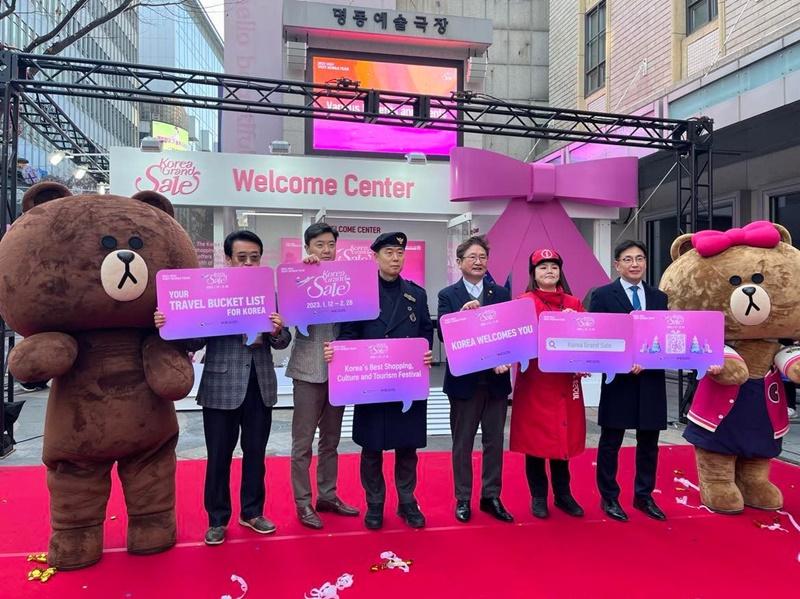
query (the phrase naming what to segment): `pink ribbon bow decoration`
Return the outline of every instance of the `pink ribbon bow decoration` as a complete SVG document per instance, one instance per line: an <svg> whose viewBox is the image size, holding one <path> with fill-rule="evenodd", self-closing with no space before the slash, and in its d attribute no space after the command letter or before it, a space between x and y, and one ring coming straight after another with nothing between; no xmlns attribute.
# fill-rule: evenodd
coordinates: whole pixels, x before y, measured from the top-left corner
<svg viewBox="0 0 800 599"><path fill-rule="evenodd" d="M709 230L700 231L692 236L691 240L693 246L702 257L710 257L721 253L731 247L741 245L762 248L775 248L781 240L781 234L771 222L762 220L751 223L742 228L733 228L724 232Z"/></svg>
<svg viewBox="0 0 800 599"><path fill-rule="evenodd" d="M588 291L609 281L607 274L562 205L561 200L611 207L634 207L638 205L638 159L634 157L609 158L562 165L523 162L498 153L472 148L460 147L450 150L451 201L511 200L487 235L491 246L491 274L499 284L503 284L508 276L512 274L512 294L516 296L524 291L529 280L528 258L534 250L544 247L555 249L563 260L566 277L574 295L582 299Z"/></svg>

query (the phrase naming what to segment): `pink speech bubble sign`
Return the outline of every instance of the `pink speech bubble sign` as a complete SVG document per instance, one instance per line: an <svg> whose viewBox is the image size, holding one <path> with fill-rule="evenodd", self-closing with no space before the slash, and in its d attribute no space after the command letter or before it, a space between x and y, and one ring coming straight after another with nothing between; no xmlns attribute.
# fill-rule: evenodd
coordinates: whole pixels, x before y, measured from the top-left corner
<svg viewBox="0 0 800 599"><path fill-rule="evenodd" d="M301 333L308 336L307 327L312 324L367 320L375 319L379 314L378 276L375 263L363 261L327 261L314 264L280 264L277 269L278 301L282 316L286 322L297 326Z"/></svg>
<svg viewBox="0 0 800 599"><path fill-rule="evenodd" d="M545 372L601 372L606 374L608 382L612 381L616 373L628 372L633 368L632 335L633 322L628 314L589 313L569 312L545 312L540 315L538 344L539 356L539 368Z"/></svg>
<svg viewBox="0 0 800 599"><path fill-rule="evenodd" d="M223 268L174 269L158 271L156 278L158 307L166 315L166 323L159 331L162 338L168 340L241 334L247 334L248 344L255 342L258 333L272 331L274 327L268 317L275 309L274 274L270 267L257 267L237 268Z"/></svg>
<svg viewBox="0 0 800 599"><path fill-rule="evenodd" d="M538 326L534 303L529 297L487 306L472 310L465 310L445 315L439 318L449 367L452 374L458 376L499 366L519 362L523 371L527 368L529 360L537 357L537 332Z"/></svg>
<svg viewBox="0 0 800 599"><path fill-rule="evenodd" d="M342 341L333 342L334 356L328 367L329 399L331 405L338 406L353 404L381 403L399 401L403 402L403 413L409 410L413 401L428 399L430 370L424 363L424 355L429 349L427 340L420 338L403 338L399 339L385 339Z"/></svg>
<svg viewBox="0 0 800 599"><path fill-rule="evenodd" d="M703 377L710 366L724 364L724 313L717 311L636 311L631 313L633 321L633 340L634 362L645 368L654 369L698 369L698 379Z"/></svg>

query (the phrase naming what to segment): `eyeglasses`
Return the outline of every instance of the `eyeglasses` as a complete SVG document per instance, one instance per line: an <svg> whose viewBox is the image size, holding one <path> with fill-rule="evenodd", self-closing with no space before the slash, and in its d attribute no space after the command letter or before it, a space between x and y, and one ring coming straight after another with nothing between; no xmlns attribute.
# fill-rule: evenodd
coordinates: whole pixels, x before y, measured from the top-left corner
<svg viewBox="0 0 800 599"><path fill-rule="evenodd" d="M488 255L479 255L469 254L471 255L464 256L461 260L468 261L474 263L480 262L484 262L484 263L488 261Z"/></svg>
<svg viewBox="0 0 800 599"><path fill-rule="evenodd" d="M620 262L626 265L630 265L634 263L634 262L638 264L642 264L646 262L646 257L641 255L633 257L627 256L621 259Z"/></svg>

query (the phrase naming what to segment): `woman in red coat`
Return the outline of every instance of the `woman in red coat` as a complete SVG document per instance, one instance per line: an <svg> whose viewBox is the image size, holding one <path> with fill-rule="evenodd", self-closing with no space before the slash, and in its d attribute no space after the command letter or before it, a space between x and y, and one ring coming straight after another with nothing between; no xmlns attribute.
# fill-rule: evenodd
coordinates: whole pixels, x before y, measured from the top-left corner
<svg viewBox="0 0 800 599"><path fill-rule="evenodd" d="M548 373L538 370L538 360L532 360L526 372L517 372L512 399L510 450L526 454L526 474L532 496L532 514L539 518L546 518L548 514L547 500L548 484L545 462L549 458L554 495L554 505L570 515L577 517L583 516L583 510L571 494L568 460L584 451L586 428L580 373ZM543 311L584 311L581 302L570 294L564 278L561 257L554 250L540 249L531 254L529 263L530 281L526 292L522 297L532 298L538 316Z"/></svg>

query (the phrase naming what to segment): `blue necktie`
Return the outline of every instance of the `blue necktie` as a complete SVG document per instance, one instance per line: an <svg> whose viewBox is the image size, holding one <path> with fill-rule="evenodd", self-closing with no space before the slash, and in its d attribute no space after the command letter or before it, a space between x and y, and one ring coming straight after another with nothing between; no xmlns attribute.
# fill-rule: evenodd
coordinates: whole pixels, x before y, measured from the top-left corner
<svg viewBox="0 0 800 599"><path fill-rule="evenodd" d="M642 305L638 293L639 289L637 285L630 287L632 294L632 305L634 310L642 310Z"/></svg>

